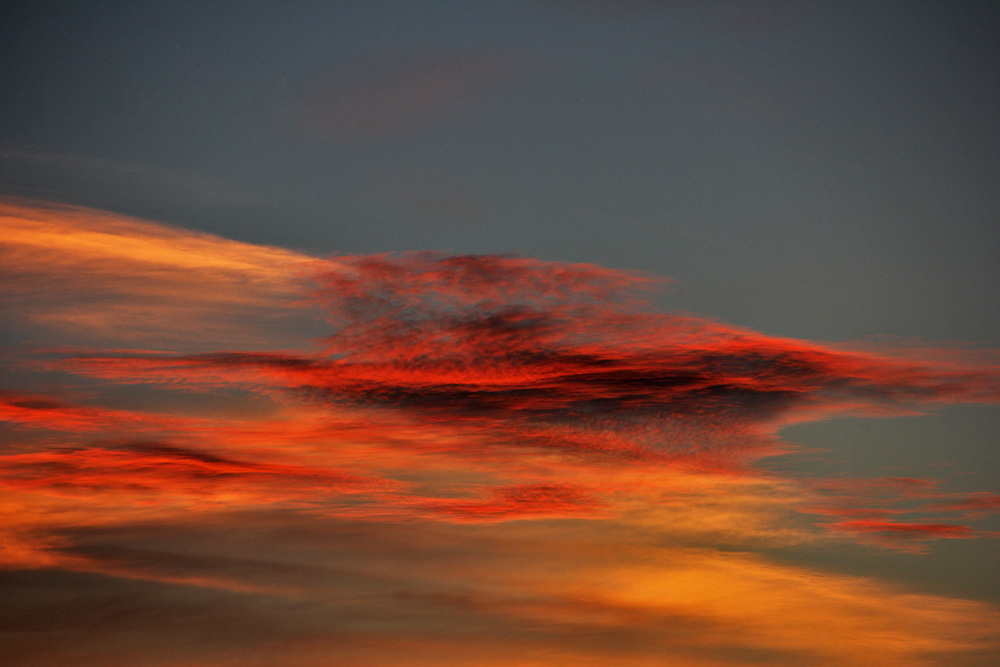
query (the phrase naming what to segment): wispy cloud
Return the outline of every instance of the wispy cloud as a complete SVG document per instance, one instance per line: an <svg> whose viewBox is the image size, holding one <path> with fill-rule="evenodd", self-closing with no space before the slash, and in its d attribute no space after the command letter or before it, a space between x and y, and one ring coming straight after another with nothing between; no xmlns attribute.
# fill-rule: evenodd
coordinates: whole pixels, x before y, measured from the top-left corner
<svg viewBox="0 0 1000 667"><path fill-rule="evenodd" d="M71 653L83 630L74 615L121 605L123 599L180 609L195 599L214 626L246 628L260 614L268 632L175 654L175 664L234 664L243 650L260 656L294 644L276 663L312 667L336 653L357 664L511 664L481 649L514 651L521 664L661 664L665 654L680 665L857 664L913 665L998 647L1000 611L986 604L901 590L884 582L778 562L754 551L857 543L919 553L933 540L990 537L978 523L999 509L993 493L950 489L940 480L909 477L817 478L764 472L759 461L795 449L779 437L784 425L838 415L893 416L949 403L1000 401L1000 373L994 351L897 347L879 350L774 337L692 315L658 313L644 297L664 281L642 273L508 256L455 256L433 253L315 258L94 212L19 202L4 208L5 298L8 336L47 335L47 346L28 345L0 400L0 417L9 424L0 441L0 562L6 575L42 588L57 579L76 592L75 613L56 603L27 612L25 623L60 618L70 640L51 649L34 649L42 664L100 664L110 653L107 631L87 640L89 657ZM326 321L324 338L302 335L317 313ZM26 656L32 650L15 637L9 651ZM86 587L91 576L102 576L102 593Z"/></svg>
<svg viewBox="0 0 1000 667"><path fill-rule="evenodd" d="M954 498L951 502L943 502L937 509L948 512L965 512L975 515L1000 512L1000 495L994 493L982 492Z"/></svg>
<svg viewBox="0 0 1000 667"><path fill-rule="evenodd" d="M996 494L986 492L970 493L947 491L938 480L892 477L864 479L820 479L811 481L810 486L817 494L812 502L817 503L803 508L806 512L839 519L824 526L832 530L856 534L866 541L905 551L924 552L928 550L927 542L936 539L964 539L989 535L988 531L977 530L968 524L1000 511L1000 502Z"/></svg>
<svg viewBox="0 0 1000 667"><path fill-rule="evenodd" d="M182 199L211 204L227 204L247 202L253 199L251 195L233 186L202 175L156 166L112 160L107 158L6 147L0 147L0 184L7 188L14 188L19 191L30 191L36 196L55 196L62 187L101 184L127 188L132 196L155 201ZM43 192L36 191L37 187L43 187ZM45 182L44 186L39 186L37 182Z"/></svg>
<svg viewBox="0 0 1000 667"><path fill-rule="evenodd" d="M468 112L522 82L534 67L532 59L520 54L480 51L467 51L431 55L421 54L383 60L378 65L366 64L353 70L332 72L315 80L302 101L302 121L309 131L322 138L352 140L398 135L439 123L460 112Z"/></svg>
<svg viewBox="0 0 1000 667"><path fill-rule="evenodd" d="M917 523L860 519L856 520L836 522L830 525L831 529L871 535L878 541L895 548L923 550L922 544L910 548L908 542L939 538L962 539L975 537L977 532L968 526L945 523Z"/></svg>
<svg viewBox="0 0 1000 667"><path fill-rule="evenodd" d="M564 517L575 516L599 516L600 505L584 490L574 485L564 484L535 484L491 489L491 497L483 500L449 500L426 504L426 508L432 511L452 516L461 521L486 521L516 518Z"/></svg>
<svg viewBox="0 0 1000 667"><path fill-rule="evenodd" d="M84 208L46 204L8 198L0 203L0 299L8 316L7 328L18 324L31 330L30 337L45 339L44 332L55 332L54 339L80 344L98 340L104 345L149 347L153 345L209 349L229 340L274 344L274 331L289 321L282 307L300 299L301 285L313 258L281 249L250 245Z"/></svg>

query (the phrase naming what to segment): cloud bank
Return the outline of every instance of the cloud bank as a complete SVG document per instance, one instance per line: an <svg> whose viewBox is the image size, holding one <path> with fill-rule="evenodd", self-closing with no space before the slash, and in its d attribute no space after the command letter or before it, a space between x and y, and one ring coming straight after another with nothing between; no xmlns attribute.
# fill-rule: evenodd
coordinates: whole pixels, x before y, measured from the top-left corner
<svg viewBox="0 0 1000 667"><path fill-rule="evenodd" d="M645 297L664 281L642 273L508 256L455 256L429 252L323 258L239 243L97 212L10 201L3 210L5 332L22 351L0 394L0 476L5 607L20 621L3 648L19 664L142 664L160 615L193 613L221 628L217 642L197 640L190 622L166 629L166 636L185 637L157 665L323 664L333 650L348 664L661 664L666 655L678 665L842 664L970 664L997 651L1000 612L984 603L904 590L884 581L779 561L766 553L824 548L926 551L934 541L991 538L983 523L1000 510L995 493L952 489L940 479L815 477L767 472L764 461L796 450L780 438L783 426L840 415L892 417L951 403L996 403L1000 393L996 351L832 345L770 336L693 315L658 313ZM71 609L119 611L137 620L126 632L109 621L90 629ZM43 647L26 638L56 622L66 639ZM50 592L57 586L72 590L75 602ZM323 336L304 334L325 321Z"/></svg>

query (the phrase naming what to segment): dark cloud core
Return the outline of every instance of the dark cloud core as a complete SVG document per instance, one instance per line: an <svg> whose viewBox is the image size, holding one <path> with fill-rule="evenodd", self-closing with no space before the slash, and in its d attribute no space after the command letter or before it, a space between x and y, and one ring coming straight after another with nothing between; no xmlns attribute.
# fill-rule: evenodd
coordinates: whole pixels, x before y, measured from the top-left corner
<svg viewBox="0 0 1000 667"><path fill-rule="evenodd" d="M562 427L617 431L650 457L688 455L690 464L736 464L743 457L768 452L757 448L783 424L834 414L903 413L924 403L997 400L1000 390L994 369L956 359L936 361L915 355L853 352L806 342L771 337L705 319L652 312L634 291L657 283L650 276L586 265L569 265L505 256L454 256L414 253L394 256L342 257L328 260L333 269L318 272L315 297L336 329L321 354L219 352L190 356L136 355L66 359L65 367L126 381L200 382L203 378L283 387L330 405L392 407L426 422L467 422L495 432L519 431L519 438L554 447L577 445L552 435ZM676 424L729 437L726 446L694 446L671 435Z"/></svg>

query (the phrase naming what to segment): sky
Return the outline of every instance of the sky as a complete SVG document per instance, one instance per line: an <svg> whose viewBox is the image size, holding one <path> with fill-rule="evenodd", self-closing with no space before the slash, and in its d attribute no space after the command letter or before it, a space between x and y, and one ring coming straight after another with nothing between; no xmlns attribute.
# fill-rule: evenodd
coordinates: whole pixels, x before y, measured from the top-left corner
<svg viewBox="0 0 1000 667"><path fill-rule="evenodd" d="M436 667L844 665L982 667L1000 662L1000 223L1000 8L989 2L770 0L624 0L65 3L5 2L0 52L0 654L15 667Z"/></svg>

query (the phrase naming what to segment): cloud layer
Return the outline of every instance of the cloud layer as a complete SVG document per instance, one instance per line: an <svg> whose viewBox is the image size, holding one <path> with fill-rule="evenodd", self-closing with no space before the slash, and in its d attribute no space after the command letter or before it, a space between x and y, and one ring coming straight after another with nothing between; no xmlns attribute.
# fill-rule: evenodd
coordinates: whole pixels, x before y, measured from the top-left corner
<svg viewBox="0 0 1000 667"><path fill-rule="evenodd" d="M190 622L165 629L168 636L187 636L157 665L323 664L333 650L348 664L661 664L667 654L678 665L851 664L968 664L997 650L1000 612L983 603L906 591L880 580L791 564L764 554L819 548L926 550L933 541L992 537L983 523L1000 510L995 493L952 489L940 479L813 477L768 473L760 463L796 449L779 438L784 425L841 415L894 417L949 403L995 403L1000 396L997 353L921 348L868 349L773 337L696 316L656 312L643 297L664 281L641 273L507 256L454 256L435 253L320 258L239 243L96 212L17 202L4 208L5 332L23 351L0 394L0 478L6 607L20 623L3 648L19 664L143 664L160 615L196 613L220 629L218 641L193 639ZM127 631L109 621L91 629L51 587L70 589L84 611L115 610L137 620ZM67 640L44 648L24 638L51 627L58 622ZM324 337L303 335L325 319Z"/></svg>

